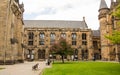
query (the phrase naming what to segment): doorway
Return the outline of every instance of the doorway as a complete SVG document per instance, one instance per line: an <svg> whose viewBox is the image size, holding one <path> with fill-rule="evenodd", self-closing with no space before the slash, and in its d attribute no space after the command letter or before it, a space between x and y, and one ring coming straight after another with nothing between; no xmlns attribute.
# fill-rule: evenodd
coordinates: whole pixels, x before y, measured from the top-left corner
<svg viewBox="0 0 120 75"><path fill-rule="evenodd" d="M45 50L38 50L38 59L45 59Z"/></svg>

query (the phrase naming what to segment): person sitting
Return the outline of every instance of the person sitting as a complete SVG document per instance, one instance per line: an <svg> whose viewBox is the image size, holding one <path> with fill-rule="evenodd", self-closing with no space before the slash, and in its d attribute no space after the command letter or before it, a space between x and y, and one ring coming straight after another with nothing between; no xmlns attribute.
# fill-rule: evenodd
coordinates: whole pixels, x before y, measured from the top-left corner
<svg viewBox="0 0 120 75"><path fill-rule="evenodd" d="M32 65L32 70L37 70L41 67L39 67L39 63L35 64L33 67Z"/></svg>

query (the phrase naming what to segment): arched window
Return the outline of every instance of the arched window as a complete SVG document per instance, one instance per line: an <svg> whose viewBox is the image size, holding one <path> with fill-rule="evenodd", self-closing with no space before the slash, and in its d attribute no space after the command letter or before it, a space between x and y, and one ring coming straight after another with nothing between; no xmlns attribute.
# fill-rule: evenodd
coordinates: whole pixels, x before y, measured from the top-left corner
<svg viewBox="0 0 120 75"><path fill-rule="evenodd" d="M98 47L98 42L97 41L93 41L93 46L96 50Z"/></svg>
<svg viewBox="0 0 120 75"><path fill-rule="evenodd" d="M76 33L72 33L72 40L76 40L76 36L77 37Z"/></svg>
<svg viewBox="0 0 120 75"><path fill-rule="evenodd" d="M86 40L86 33L82 33L82 40Z"/></svg>
<svg viewBox="0 0 120 75"><path fill-rule="evenodd" d="M50 36L51 40L54 40L55 38L55 33L51 33Z"/></svg>
<svg viewBox="0 0 120 75"><path fill-rule="evenodd" d="M33 32L29 32L28 35L28 39L33 39L34 37L34 33Z"/></svg>
<svg viewBox="0 0 120 75"><path fill-rule="evenodd" d="M76 45L77 41L76 43L77 35L76 33L72 33L72 45Z"/></svg>
<svg viewBox="0 0 120 75"><path fill-rule="evenodd" d="M61 33L61 37L64 38L66 38L66 34L65 33Z"/></svg>
<svg viewBox="0 0 120 75"><path fill-rule="evenodd" d="M44 37L45 39L45 34L43 32L39 34L39 45L44 45L45 44Z"/></svg>
<svg viewBox="0 0 120 75"><path fill-rule="evenodd" d="M38 59L45 59L45 50L38 50Z"/></svg>
<svg viewBox="0 0 120 75"><path fill-rule="evenodd" d="M51 33L50 36L50 44L52 45L55 41L55 33Z"/></svg>
<svg viewBox="0 0 120 75"><path fill-rule="evenodd" d="M39 37L40 39L44 39L45 38L45 34L44 33L40 33Z"/></svg>
<svg viewBox="0 0 120 75"><path fill-rule="evenodd" d="M34 35L34 33L33 32L29 32L28 35L28 45L33 45Z"/></svg>

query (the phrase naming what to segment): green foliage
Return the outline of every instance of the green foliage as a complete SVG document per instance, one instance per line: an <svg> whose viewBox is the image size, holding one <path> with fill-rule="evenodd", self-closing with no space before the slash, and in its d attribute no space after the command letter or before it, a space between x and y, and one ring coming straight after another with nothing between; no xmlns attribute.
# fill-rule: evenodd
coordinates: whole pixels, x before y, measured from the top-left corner
<svg viewBox="0 0 120 75"><path fill-rule="evenodd" d="M115 12L113 12L113 15L120 18L120 5L118 5Z"/></svg>
<svg viewBox="0 0 120 75"><path fill-rule="evenodd" d="M116 44L120 44L120 31L113 31L112 36L107 36L109 35L105 36L105 37L110 40L111 40L112 43ZM118 6L116 8L115 12L113 12L113 15L118 18L120 19L120 4L118 4ZM120 25L120 22L117 22L117 25Z"/></svg>
<svg viewBox="0 0 120 75"><path fill-rule="evenodd" d="M67 62L63 64L64 63L60 63L56 62L52 65L52 68L47 68L44 70L42 75L120 75L120 70L119 72L120 68L120 64L118 63L114 63L100 62Z"/></svg>
<svg viewBox="0 0 120 75"><path fill-rule="evenodd" d="M71 55L73 52L73 48L72 50L71 45L69 45L65 39L61 38L57 43L55 43L51 46L50 53L52 53L62 55Z"/></svg>
<svg viewBox="0 0 120 75"><path fill-rule="evenodd" d="M111 40L112 43L116 44L120 44L120 31L114 31L111 36L106 35L105 37L110 40Z"/></svg>
<svg viewBox="0 0 120 75"><path fill-rule="evenodd" d="M118 17L116 18L120 19L120 4L118 4L118 5L113 13L113 16ZM120 22L117 22L117 25L120 25ZM120 0L119 1L120 3Z"/></svg>

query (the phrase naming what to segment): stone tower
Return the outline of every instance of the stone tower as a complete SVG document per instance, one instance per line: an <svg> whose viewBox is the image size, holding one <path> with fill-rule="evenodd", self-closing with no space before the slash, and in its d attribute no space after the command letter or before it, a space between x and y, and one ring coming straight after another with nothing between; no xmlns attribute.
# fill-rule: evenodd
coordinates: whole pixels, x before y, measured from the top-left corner
<svg viewBox="0 0 120 75"><path fill-rule="evenodd" d="M110 52L108 44L109 42L109 40L105 38L105 34L106 36L109 32L109 26L107 20L107 16L108 14L110 9L108 7L105 1L106 0L101 0L99 11L99 18L100 28L100 32L101 46L101 50L102 60L109 60L109 52Z"/></svg>
<svg viewBox="0 0 120 75"><path fill-rule="evenodd" d="M118 23L120 20L120 19L116 17L111 13L115 12L116 7L120 2L120 0L116 0L116 2L113 1L115 0L111 0L111 4L110 8L108 8L106 3L105 0L101 0L99 11L99 15L98 18L99 16L100 28L100 32L101 46L101 50L102 60L117 60L118 62L118 56L117 56L120 51L117 50L119 50L117 45L116 47L115 44L114 44L109 40L105 38L106 34L108 37L110 35L111 36L114 30L120 31L119 30L119 25L117 25L117 21Z"/></svg>
<svg viewBox="0 0 120 75"><path fill-rule="evenodd" d="M21 37L22 39L23 23L23 15L24 9L23 4L21 4L23 5L19 4L19 0L1 0L0 5L0 36L1 34L0 39L0 64L13 64L19 61L21 61L22 63L23 59L23 52L21 44L22 44L22 40Z"/></svg>

